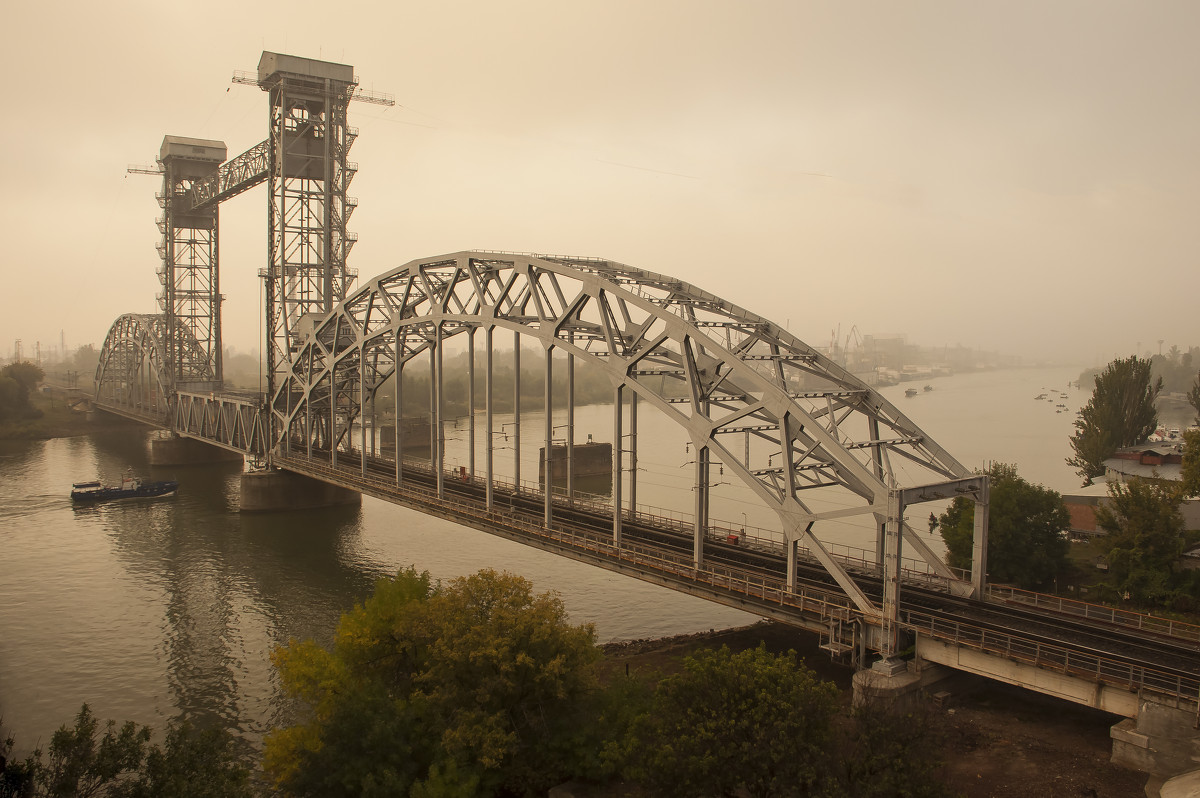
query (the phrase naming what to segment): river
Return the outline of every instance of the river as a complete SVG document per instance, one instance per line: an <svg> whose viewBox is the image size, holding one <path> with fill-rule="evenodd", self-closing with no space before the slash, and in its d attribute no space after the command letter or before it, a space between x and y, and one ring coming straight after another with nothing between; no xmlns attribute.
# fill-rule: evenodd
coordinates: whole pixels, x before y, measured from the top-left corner
<svg viewBox="0 0 1200 798"><path fill-rule="evenodd" d="M295 637L329 641L340 614L370 594L374 581L411 564L444 580L489 567L523 574L540 590L558 591L574 621L594 623L599 641L665 636L751 623L756 617L575 562L367 497L360 507L260 515L238 513L239 465L211 465L152 470L146 463L146 434L133 427L134 434L102 434L29 443L0 442L0 718L5 732L16 737L18 753L46 743L56 727L70 722L84 701L100 719L131 720L160 729L176 717L224 726L256 748L265 732L288 717L268 655ZM1080 483L1065 461L1075 413L1091 393L1066 387L1080 369L986 371L928 380L933 390L906 398L903 384L881 391L946 450L972 469L992 461L1011 462L1029 480L1066 493ZM685 442L664 425L641 421L638 503L688 511L692 473ZM178 478L183 486L175 498L150 502L74 509L68 497L71 482L98 477L113 480L128 469L155 478ZM772 518L733 485L711 512L714 519L768 526ZM536 479L538 439L545 427L539 412L522 417L522 479ZM577 442L595 429L597 440L610 440L611 406L577 409ZM447 465L465 462L465 429L448 442ZM1049 389L1067 391L1067 399L1033 401ZM512 468L500 449L495 470L502 474Z"/></svg>

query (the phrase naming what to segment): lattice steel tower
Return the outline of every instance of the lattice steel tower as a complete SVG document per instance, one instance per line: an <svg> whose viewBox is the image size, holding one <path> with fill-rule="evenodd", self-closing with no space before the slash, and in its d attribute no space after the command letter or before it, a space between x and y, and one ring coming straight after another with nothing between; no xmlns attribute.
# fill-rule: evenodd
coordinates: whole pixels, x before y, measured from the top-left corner
<svg viewBox="0 0 1200 798"><path fill-rule="evenodd" d="M172 380L180 387L219 389L223 378L222 365L218 255L219 224L217 203L196 209L188 197L194 185L212 177L226 159L227 149L223 142L168 135L164 137L159 156L164 185L157 197L164 213L157 221L162 237L158 249L163 261L158 273L163 288L158 302L165 315L165 356Z"/></svg>
<svg viewBox="0 0 1200 798"><path fill-rule="evenodd" d="M278 377L286 372L292 355L304 344L317 320L327 315L345 295L352 278L345 261L356 237L346 231L346 222L356 203L345 194L358 166L346 159L357 132L347 125L347 105L355 95L356 80L351 66L263 51L258 67L257 84L269 94L269 263L266 275L269 389L274 402L287 401L274 396Z"/></svg>

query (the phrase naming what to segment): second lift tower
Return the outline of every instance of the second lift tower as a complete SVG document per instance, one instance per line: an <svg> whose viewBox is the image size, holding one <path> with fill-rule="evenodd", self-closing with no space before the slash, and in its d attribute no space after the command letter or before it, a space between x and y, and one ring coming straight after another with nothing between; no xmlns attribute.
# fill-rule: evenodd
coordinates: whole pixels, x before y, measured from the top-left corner
<svg viewBox="0 0 1200 798"><path fill-rule="evenodd" d="M357 132L347 125L347 105L355 95L357 83L352 66L263 51L253 82L269 94L269 263L266 271L268 380L272 396L293 354L311 333L313 325L343 299L353 278L345 263L356 236L348 233L345 224L357 203L346 194L358 167L347 158Z"/></svg>

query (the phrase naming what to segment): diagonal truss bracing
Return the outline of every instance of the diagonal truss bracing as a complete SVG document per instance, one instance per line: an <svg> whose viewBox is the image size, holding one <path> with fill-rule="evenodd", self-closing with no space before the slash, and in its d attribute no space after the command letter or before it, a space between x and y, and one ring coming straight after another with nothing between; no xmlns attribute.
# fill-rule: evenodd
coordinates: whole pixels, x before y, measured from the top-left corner
<svg viewBox="0 0 1200 798"><path fill-rule="evenodd" d="M778 514L788 546L802 544L813 552L867 615L880 612L828 553L820 538L821 523L853 516L870 516L880 531L896 513L888 498L897 489L964 479L971 473L876 391L774 323L682 281L600 259L479 252L462 252L415 261L372 279L319 322L292 359L270 406L278 445L288 450L335 452L350 445L350 428L379 388L410 360L436 350L445 341L477 329L507 329L605 369L612 380L683 428L706 463L720 462Z"/></svg>
<svg viewBox="0 0 1200 798"><path fill-rule="evenodd" d="M203 180L196 182L189 191L173 199L181 212L188 213L214 206L265 181L269 174L270 141L266 140L221 165L219 169Z"/></svg>
<svg viewBox="0 0 1200 798"><path fill-rule="evenodd" d="M167 356L167 320L165 314L124 314L114 322L101 349L95 377L97 402L119 410L125 414L163 423L167 420L174 386ZM192 338L185 349L188 355L199 348Z"/></svg>

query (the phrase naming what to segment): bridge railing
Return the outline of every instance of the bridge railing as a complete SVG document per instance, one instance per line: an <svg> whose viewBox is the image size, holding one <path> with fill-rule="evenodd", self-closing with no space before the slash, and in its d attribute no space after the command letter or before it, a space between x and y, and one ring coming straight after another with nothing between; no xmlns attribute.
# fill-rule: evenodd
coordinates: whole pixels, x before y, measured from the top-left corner
<svg viewBox="0 0 1200 798"><path fill-rule="evenodd" d="M605 533L554 523L546 527L538 517L517 509L486 509L479 501L450 493L439 499L436 489L408 482L398 488L393 479L330 468L327 464L300 457L279 458L278 465L337 483L358 487L385 497L401 497L408 503L426 505L440 515L455 517L519 537L532 538L618 561L681 581L744 597L760 604L790 609L818 623L846 622L864 619L861 613L845 595L804 584L791 591L784 581L768 575L708 561L697 568L690 555L627 540L617 547ZM905 629L943 642L1128 690L1150 689L1200 706L1200 676L1190 677L1127 662L1090 651L1074 649L1009 632L988 629L971 623L949 620L918 610L901 610L900 623Z"/></svg>
<svg viewBox="0 0 1200 798"><path fill-rule="evenodd" d="M711 519L704 534L707 539L729 543L736 536L738 545L783 557L785 548L782 533L776 530L720 519ZM694 517L687 512L639 503L633 513L623 516L629 520L655 528L690 535L694 532ZM880 578L882 569L875 560L875 552L844 544L825 542L825 550L849 571ZM922 559L901 557L901 574L906 583L918 585L941 592L951 592L949 579L936 572ZM569 502L565 487L552 485L552 497L556 506L568 506L601 514L612 514L612 498L577 491ZM493 486L503 494L516 490L523 496L536 499L544 496L544 485L539 481L521 480L519 484L501 477L493 477ZM403 460L405 467L433 474L429 459L405 456ZM808 564L819 564L819 559L806 547L800 546L797 555ZM462 466L444 469L445 479L462 483ZM960 573L958 581L967 581ZM484 481L477 476L475 482Z"/></svg>
<svg viewBox="0 0 1200 798"><path fill-rule="evenodd" d="M901 609L901 622L906 628L953 645L967 647L1007 659L1132 691L1151 689L1193 703L1200 701L1200 677L1189 677L1119 660L1092 652L1073 650L1063 646L934 616L924 612Z"/></svg>
<svg viewBox="0 0 1200 798"><path fill-rule="evenodd" d="M859 613L847 596L811 586L801 586L795 591L788 590L785 583L764 575L718 564L706 563L697 569L690 556L628 541L617 547L609 536L593 531L554 523L547 527L538 519L523 512L500 508L489 510L472 500L451 493L439 499L436 490L422 485L406 483L398 488L393 481L372 475L350 474L317 461L295 456L277 458L277 465L326 480L370 489L378 495L397 496L435 508L441 513L449 509L457 516L473 519L490 527L498 527L524 536L538 538L645 568L689 582L706 584L719 590L739 594L747 598L791 608L823 622L831 620L849 621Z"/></svg>
<svg viewBox="0 0 1200 798"><path fill-rule="evenodd" d="M989 598L995 601L1009 602L1046 610L1054 613L1136 630L1144 633L1176 639L1200 642L1200 626L1176 620L1055 596L1043 594L1004 585L988 585Z"/></svg>

